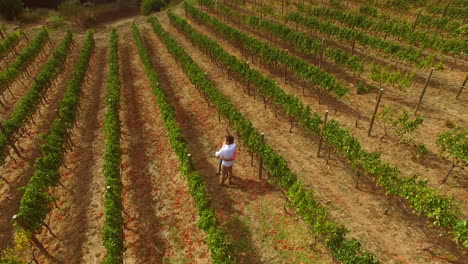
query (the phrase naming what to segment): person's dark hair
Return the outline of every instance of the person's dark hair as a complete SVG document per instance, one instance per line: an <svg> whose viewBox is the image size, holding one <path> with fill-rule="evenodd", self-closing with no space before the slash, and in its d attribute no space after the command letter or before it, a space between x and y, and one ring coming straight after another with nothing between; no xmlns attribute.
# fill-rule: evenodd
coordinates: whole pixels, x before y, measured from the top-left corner
<svg viewBox="0 0 468 264"><path fill-rule="evenodd" d="M227 135L229 136L225 136L227 137L225 138L227 143L230 144L234 143L234 137L231 135Z"/></svg>

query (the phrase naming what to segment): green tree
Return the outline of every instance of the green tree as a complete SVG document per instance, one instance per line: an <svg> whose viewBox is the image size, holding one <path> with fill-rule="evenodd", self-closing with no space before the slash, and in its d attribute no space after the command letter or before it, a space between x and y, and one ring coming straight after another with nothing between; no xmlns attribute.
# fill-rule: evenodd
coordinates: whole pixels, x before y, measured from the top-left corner
<svg viewBox="0 0 468 264"><path fill-rule="evenodd" d="M143 0L140 7L140 11L142 15L148 15L152 12L155 11L159 11L166 5L166 1L162 0Z"/></svg>
<svg viewBox="0 0 468 264"><path fill-rule="evenodd" d="M12 20L20 16L24 10L24 8L23 4L21 0L1 0L0 3L0 15L4 18L8 20Z"/></svg>

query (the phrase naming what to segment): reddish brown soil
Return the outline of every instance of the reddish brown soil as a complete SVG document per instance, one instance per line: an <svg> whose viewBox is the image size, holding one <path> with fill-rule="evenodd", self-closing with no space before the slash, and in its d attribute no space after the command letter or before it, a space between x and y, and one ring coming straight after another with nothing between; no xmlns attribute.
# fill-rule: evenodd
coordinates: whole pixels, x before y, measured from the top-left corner
<svg viewBox="0 0 468 264"><path fill-rule="evenodd" d="M34 165L35 159L41 155L40 147L43 142L39 135L42 133L47 133L53 120L57 115L56 111L66 89L67 83L71 76L74 64L77 59L77 52L71 52L71 56L67 59L67 65L63 71L56 80L56 86L49 89L46 95L49 103L46 106L40 105L37 112L32 116L36 124L30 123L26 125L27 133L32 136L24 135L19 144L23 150L21 152L24 157L24 160L14 156L18 163L9 158L6 161L6 165L0 168L0 174L10 182L6 184L2 181L0 187L0 249L5 247L11 245L14 231L12 226L11 217L18 212L20 200L22 195L18 188L26 186L34 171Z"/></svg>
<svg viewBox="0 0 468 264"><path fill-rule="evenodd" d="M364 244L365 248L376 254L386 263L397 263L401 261L405 263L428 263L435 256L421 249L437 240L438 232L427 227L427 223L424 219L420 219L402 209L400 205L388 200L371 182L361 183L360 190L354 189L354 176L351 170L344 164L334 160L327 166L324 160L315 158L316 142L307 137L304 132L296 130L290 135L288 119L277 120L272 109L264 109L262 102L242 94L242 89L235 83L227 79L224 73L213 67L208 57L192 46L179 34L172 30L173 34L177 36L183 46L203 68L218 85L219 89L232 100L235 104L253 123L259 130L266 133L269 142L286 158L290 165L299 176L316 194L319 199L331 207L331 216L351 230L351 235ZM463 259L462 254L450 241L445 240L437 251L436 256L455 256L459 260ZM227 50L237 55L229 45L217 39ZM390 212L386 216L385 211L390 205ZM213 38L215 34L206 34ZM161 20L168 21L163 16ZM304 146L309 146L305 151ZM178 12L181 16L184 12ZM192 24L196 28L201 28Z"/></svg>

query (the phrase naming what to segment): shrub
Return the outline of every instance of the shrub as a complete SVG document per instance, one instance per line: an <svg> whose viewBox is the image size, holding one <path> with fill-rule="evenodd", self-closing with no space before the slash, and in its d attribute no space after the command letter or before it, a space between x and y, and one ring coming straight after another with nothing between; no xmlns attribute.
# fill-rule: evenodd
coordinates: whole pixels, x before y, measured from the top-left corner
<svg viewBox="0 0 468 264"><path fill-rule="evenodd" d="M85 8L81 5L79 0L66 0L62 2L61 2L59 6L58 7L59 12L61 16L69 18L72 17L76 16L78 14L82 13L84 9Z"/></svg>
<svg viewBox="0 0 468 264"><path fill-rule="evenodd" d="M96 18L95 8L91 5L85 5L81 4L79 0L64 0L58 7L60 16L64 17L73 22L78 26L86 28L91 26L96 22L97 16Z"/></svg>
<svg viewBox="0 0 468 264"><path fill-rule="evenodd" d="M23 4L21 0L1 0L0 3L0 15L7 20L12 20L15 18L19 17L22 13L24 9L24 8Z"/></svg>
<svg viewBox="0 0 468 264"><path fill-rule="evenodd" d="M141 14L145 15L149 15L151 12L156 11L160 11L166 4L167 3L163 0L143 0L141 4L140 9Z"/></svg>

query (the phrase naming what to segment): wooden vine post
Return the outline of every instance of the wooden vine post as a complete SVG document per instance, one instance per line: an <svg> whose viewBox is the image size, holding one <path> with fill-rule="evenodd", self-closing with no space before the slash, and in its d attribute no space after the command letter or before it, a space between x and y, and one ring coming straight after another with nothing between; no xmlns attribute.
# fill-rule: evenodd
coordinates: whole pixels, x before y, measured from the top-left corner
<svg viewBox="0 0 468 264"><path fill-rule="evenodd" d="M413 32L417 24L419 18L422 11L422 7L418 12L415 20L412 27L412 30Z"/></svg>
<svg viewBox="0 0 468 264"><path fill-rule="evenodd" d="M10 139L7 139L7 142L12 148L17 155L19 157L23 159L23 157L20 153L19 151L14 144ZM6 138L6 132L2 124L0 122L0 130L5 136Z"/></svg>
<svg viewBox="0 0 468 264"><path fill-rule="evenodd" d="M323 136L324 128L327 122L329 111L330 110L326 110L325 113L324 122L321 129L319 143L317 154L317 158L319 158L320 157L320 153L323 142Z"/></svg>
<svg viewBox="0 0 468 264"><path fill-rule="evenodd" d="M263 164L263 157L264 156L260 155L259 160L259 179L262 180ZM264 141L264 133L261 133L261 136L260 136L262 144Z"/></svg>
<svg viewBox="0 0 468 264"><path fill-rule="evenodd" d="M190 153L188 154L187 155L188 163L189 171L191 172L193 169L192 158Z"/></svg>
<svg viewBox="0 0 468 264"><path fill-rule="evenodd" d="M445 17L449 6L450 4L450 2L448 2L444 9L442 16L443 17Z"/></svg>
<svg viewBox="0 0 468 264"><path fill-rule="evenodd" d="M414 115L416 115L418 111L420 105L427 89L428 85L429 82L431 78L434 71L434 68L431 68L431 71L426 81L420 97L414 113Z"/></svg>
<svg viewBox="0 0 468 264"><path fill-rule="evenodd" d="M368 132L368 136L371 136L371 134L374 122L377 114L381 99L383 93L383 89L380 89L376 104L373 114L371 118L370 126Z"/></svg>
<svg viewBox="0 0 468 264"><path fill-rule="evenodd" d="M321 47L320 55L319 60L319 69L321 69L323 62L324 58L324 54L325 46L324 38L322 38Z"/></svg>
<svg viewBox="0 0 468 264"><path fill-rule="evenodd" d="M467 75L457 94L455 99L457 100L461 94L463 89L466 87L466 84L468 80L468 75Z"/></svg>

